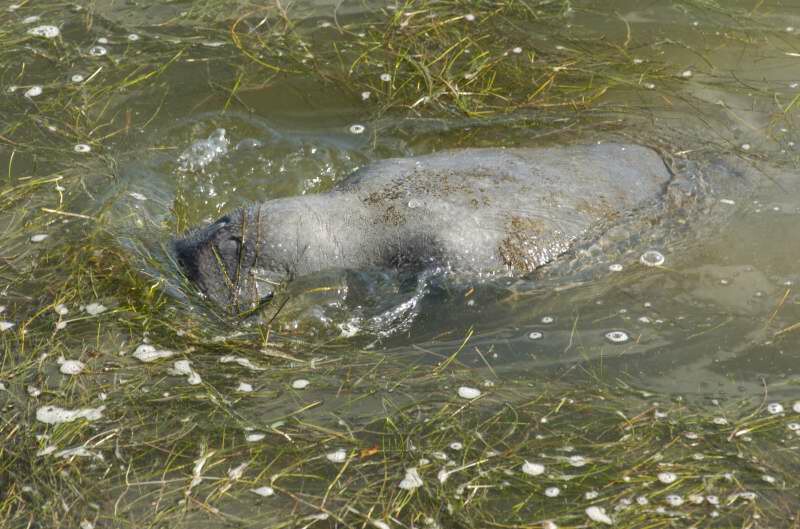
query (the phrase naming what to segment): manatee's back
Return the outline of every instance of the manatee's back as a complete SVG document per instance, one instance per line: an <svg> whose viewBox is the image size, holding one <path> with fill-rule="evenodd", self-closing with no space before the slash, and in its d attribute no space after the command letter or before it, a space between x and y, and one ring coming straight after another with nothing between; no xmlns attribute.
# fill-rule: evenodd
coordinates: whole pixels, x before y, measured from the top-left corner
<svg viewBox="0 0 800 529"><path fill-rule="evenodd" d="M591 227L603 224L653 201L662 195L671 177L661 158L652 150L638 145L600 144L544 148L476 149L448 151L420 157L383 160L358 171L339 186L338 191L356 192L362 201L376 211L376 219L401 237L408 236L408 231L434 235L448 262L455 268L479 272L508 268L521 272L531 271L568 250L574 241L589 234Z"/></svg>

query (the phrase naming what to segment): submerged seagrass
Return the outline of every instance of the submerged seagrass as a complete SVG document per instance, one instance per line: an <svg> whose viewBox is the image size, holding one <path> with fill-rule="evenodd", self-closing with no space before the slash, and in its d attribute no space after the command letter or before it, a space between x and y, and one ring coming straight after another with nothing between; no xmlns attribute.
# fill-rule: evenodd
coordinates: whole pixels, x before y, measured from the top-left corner
<svg viewBox="0 0 800 529"><path fill-rule="evenodd" d="M295 277L328 269L377 267L416 270L439 266L456 272L480 275L519 275L531 272L571 250L578 243L599 235L619 218L660 201L661 197L692 192L691 179L674 177L658 153L644 146L611 143L540 148L458 150L411 158L387 159L370 165L354 173L331 192L273 200L233 212L175 242L176 257L188 276L213 301L224 307L245 311L271 296L275 286Z"/></svg>

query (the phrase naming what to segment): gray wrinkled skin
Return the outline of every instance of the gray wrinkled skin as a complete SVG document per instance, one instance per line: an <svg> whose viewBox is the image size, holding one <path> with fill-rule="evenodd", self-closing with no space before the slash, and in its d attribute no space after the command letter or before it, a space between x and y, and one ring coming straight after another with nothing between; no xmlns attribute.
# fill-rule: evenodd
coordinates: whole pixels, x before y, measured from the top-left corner
<svg viewBox="0 0 800 529"><path fill-rule="evenodd" d="M464 149L411 158L383 160L360 169L329 193L278 199L233 212L175 242L175 253L186 274L210 299L224 308L241 311L250 309L270 296L276 286L295 277L329 269L379 267L419 270L438 265L454 272L484 276L527 274L571 250L576 243L597 234L621 217L666 197L675 180L657 152L639 145L604 144L522 149Z"/></svg>

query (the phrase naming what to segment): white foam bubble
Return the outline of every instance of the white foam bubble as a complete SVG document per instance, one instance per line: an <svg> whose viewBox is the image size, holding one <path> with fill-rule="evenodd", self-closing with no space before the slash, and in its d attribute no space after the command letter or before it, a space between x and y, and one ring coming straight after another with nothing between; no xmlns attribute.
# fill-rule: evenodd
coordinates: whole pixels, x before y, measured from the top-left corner
<svg viewBox="0 0 800 529"><path fill-rule="evenodd" d="M226 355L219 358L218 362L223 363L234 363L240 366L244 367L253 371L264 371L265 369L254 364L248 359L243 357L239 357L231 355Z"/></svg>
<svg viewBox="0 0 800 529"><path fill-rule="evenodd" d="M544 493L547 497L554 498L559 496L561 491L560 488L556 487L549 487L545 489Z"/></svg>
<svg viewBox="0 0 800 529"><path fill-rule="evenodd" d="M51 25L41 25L32 28L27 31L28 34L39 37L43 37L49 39L55 38L60 35L60 31L58 27Z"/></svg>
<svg viewBox="0 0 800 529"><path fill-rule="evenodd" d="M649 250L640 255L640 262L644 265L650 267L656 267L661 266L665 263L665 259L664 255L659 252L655 250Z"/></svg>
<svg viewBox="0 0 800 529"><path fill-rule="evenodd" d="M380 75L380 77L381 81L385 82L389 82L392 80L392 76L388 73L384 73Z"/></svg>
<svg viewBox="0 0 800 529"><path fill-rule="evenodd" d="M187 382L191 385L199 385L202 381L200 376L191 366L192 362L188 360L179 360L174 362L173 367L167 371L172 375L181 376L187 376Z"/></svg>
<svg viewBox="0 0 800 529"><path fill-rule="evenodd" d="M79 153L87 153L91 151L91 147L87 144L76 144L73 148L74 152Z"/></svg>
<svg viewBox="0 0 800 529"><path fill-rule="evenodd" d="M96 57L105 56L108 52L106 48L103 46L97 45L92 47L88 50L89 55L96 56Z"/></svg>
<svg viewBox="0 0 800 529"><path fill-rule="evenodd" d="M15 326L15 323L7 321L0 321L0 332L9 330Z"/></svg>
<svg viewBox="0 0 800 529"><path fill-rule="evenodd" d="M624 331L619 330L610 331L605 334L605 338L610 342L618 344L627 342L630 340L630 336Z"/></svg>
<svg viewBox="0 0 800 529"><path fill-rule="evenodd" d="M294 389L301 390L305 389L310 385L310 381L309 381L305 379L297 379L293 381L292 380L291 387Z"/></svg>
<svg viewBox="0 0 800 529"><path fill-rule="evenodd" d="M44 241L49 236L46 234L35 234L30 237L30 241L34 243L38 243Z"/></svg>
<svg viewBox="0 0 800 529"><path fill-rule="evenodd" d="M168 358L176 354L172 351L166 350L159 350L149 344L142 344L135 349L133 356L142 362L146 363L165 358Z"/></svg>
<svg viewBox="0 0 800 529"><path fill-rule="evenodd" d="M229 479L235 481L241 478L249 464L245 462L235 467L228 470L228 475Z"/></svg>
<svg viewBox="0 0 800 529"><path fill-rule="evenodd" d="M251 384L244 382L240 382L237 388L237 391L240 392L246 393L253 392L253 387Z"/></svg>
<svg viewBox="0 0 800 529"><path fill-rule="evenodd" d="M703 495L695 494L690 494L687 498L688 501L693 504L697 505L701 504L705 502L705 498Z"/></svg>
<svg viewBox="0 0 800 529"><path fill-rule="evenodd" d="M569 457L569 464L574 467L581 467L585 466L588 462L584 456L578 455L574 455Z"/></svg>
<svg viewBox="0 0 800 529"><path fill-rule="evenodd" d="M591 506L585 509L586 515L593 521L609 525L613 525L613 521L611 517L607 515L605 509L597 506Z"/></svg>
<svg viewBox="0 0 800 529"><path fill-rule="evenodd" d="M60 365L59 369L61 373L68 375L76 375L81 373L85 368L85 363L75 360L65 360L61 357L58 362Z"/></svg>
<svg viewBox="0 0 800 529"><path fill-rule="evenodd" d="M674 494L672 494L665 497L666 503L673 507L680 507L685 502L681 496Z"/></svg>
<svg viewBox="0 0 800 529"><path fill-rule="evenodd" d="M535 476L542 475L545 471L545 466L542 464L525 460L525 461L521 468L522 472L528 475Z"/></svg>
<svg viewBox="0 0 800 529"><path fill-rule="evenodd" d="M768 404L767 409L768 413L773 414L779 414L784 412L784 408L780 403L774 402Z"/></svg>
<svg viewBox="0 0 800 529"><path fill-rule="evenodd" d="M458 396L464 399L468 399L469 400L477 398L481 396L481 392L479 389L465 386L458 387Z"/></svg>
<svg viewBox="0 0 800 529"><path fill-rule="evenodd" d="M357 135L359 135L363 133L366 129L364 125L358 124L354 124L349 127L350 134L351 133Z"/></svg>
<svg viewBox="0 0 800 529"><path fill-rule="evenodd" d="M273 488L268 486L263 486L255 489L251 489L249 491L262 497L268 497L273 496L275 492Z"/></svg>
<svg viewBox="0 0 800 529"><path fill-rule="evenodd" d="M36 414L36 419L41 422L48 424L56 424L68 422L72 422L78 419L83 418L89 421L93 421L102 418L102 413L106 406L102 406L95 408L86 408L71 410L66 409L55 406L49 405L38 408Z"/></svg>
<svg viewBox="0 0 800 529"><path fill-rule="evenodd" d="M420 487L424 484L422 480L417 471L416 467L411 467L406 469L406 473L404 477L399 484L399 488L406 490L413 490Z"/></svg>
<svg viewBox="0 0 800 529"><path fill-rule="evenodd" d="M341 463L345 462L347 458L347 454L345 450L340 448L332 452L326 454L325 456L327 460L333 463Z"/></svg>
<svg viewBox="0 0 800 529"><path fill-rule="evenodd" d="M85 310L88 314L93 315L97 315L103 313L108 309L104 305L94 302L86 305Z"/></svg>
<svg viewBox="0 0 800 529"><path fill-rule="evenodd" d="M677 475L671 472L663 472L656 475L659 481L665 484L671 484L677 480Z"/></svg>
<svg viewBox="0 0 800 529"><path fill-rule="evenodd" d="M34 85L24 92L25 97L32 98L36 97L42 94L43 93L43 89L42 87L38 85Z"/></svg>
<svg viewBox="0 0 800 529"><path fill-rule="evenodd" d="M266 434L262 433L249 433L245 436L245 440L248 442L257 442L263 440L266 436Z"/></svg>

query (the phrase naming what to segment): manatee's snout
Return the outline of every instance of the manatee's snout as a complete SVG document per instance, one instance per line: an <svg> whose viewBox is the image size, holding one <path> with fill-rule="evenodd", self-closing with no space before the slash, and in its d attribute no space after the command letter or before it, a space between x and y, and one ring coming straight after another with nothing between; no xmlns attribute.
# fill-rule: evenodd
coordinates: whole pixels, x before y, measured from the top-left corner
<svg viewBox="0 0 800 529"><path fill-rule="evenodd" d="M256 267L256 250L257 246L253 231L247 224L247 213L243 210L238 210L230 214L222 217L207 227L197 229L174 241L173 247L176 258L184 273L210 300L231 312L242 312L249 311L272 298L275 285L262 279L264 275Z"/></svg>

